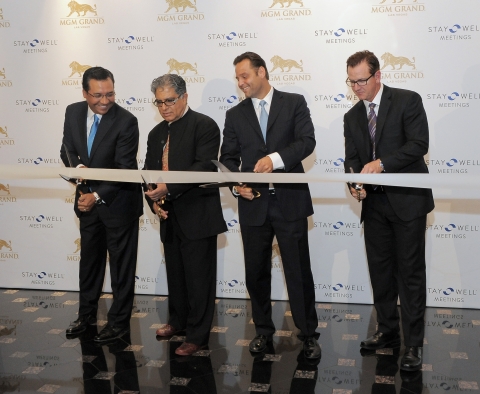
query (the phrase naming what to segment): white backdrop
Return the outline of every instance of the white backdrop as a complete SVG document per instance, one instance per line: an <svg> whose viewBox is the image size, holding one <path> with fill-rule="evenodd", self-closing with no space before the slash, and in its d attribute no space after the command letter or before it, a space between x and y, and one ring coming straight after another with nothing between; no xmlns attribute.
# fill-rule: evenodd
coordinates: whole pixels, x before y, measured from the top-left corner
<svg viewBox="0 0 480 394"><path fill-rule="evenodd" d="M303 162L307 171L316 173L343 172L343 115L357 100L344 82L346 57L359 50L370 49L381 59L383 81L390 86L415 90L422 95L429 120L431 141L427 162L431 173L478 174L480 162L477 145L478 126L473 118L480 108L479 2L468 0L235 0L223 1L201 0L88 0L77 5L67 0L0 0L0 164L62 167L59 156L65 106L81 99L81 66L101 65L113 71L116 81L117 102L138 117L140 128L139 167L143 166L148 132L161 120L149 89L151 80L167 72L181 73L187 81L190 107L214 118L222 129L226 110L243 99L235 83L232 61L239 54L251 49L266 59L274 88L304 94L311 111L317 138L317 151ZM78 222L72 208L74 188L63 181L0 181L0 287L78 290ZM317 301L372 303L372 299L359 217L360 207L342 184L310 184L316 213L309 219L309 238ZM480 207L472 191L435 189L436 210L428 216L427 241L428 306L479 308ZM229 232L219 236L217 297L247 298L236 202L223 188L222 201ZM165 272L158 232L158 221L147 208L141 220L136 292L146 294L167 294ZM273 299L287 299L280 259L273 245ZM108 278L104 289L111 289Z"/></svg>

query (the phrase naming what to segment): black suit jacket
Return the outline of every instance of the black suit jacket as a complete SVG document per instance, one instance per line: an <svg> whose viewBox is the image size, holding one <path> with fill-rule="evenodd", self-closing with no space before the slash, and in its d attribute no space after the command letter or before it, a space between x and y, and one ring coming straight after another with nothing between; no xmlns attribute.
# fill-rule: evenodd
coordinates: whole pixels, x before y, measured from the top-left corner
<svg viewBox="0 0 480 394"><path fill-rule="evenodd" d="M302 161L314 151L315 143L314 129L309 110L303 96L274 90L267 126L266 142L264 141L257 116L251 99L246 99L227 111L223 135L220 161L232 171L239 172L252 172L258 160L267 155L276 152L280 155L286 167L273 172L304 173ZM276 194L286 221L293 221L308 217L314 213L308 184L274 184ZM248 184L262 193L260 198L249 201L242 198L238 199L240 222L252 226L259 226L265 222L268 205L268 184Z"/></svg>
<svg viewBox="0 0 480 394"><path fill-rule="evenodd" d="M207 116L189 109L184 116L169 126L167 121L163 121L151 130L148 137L146 158L144 168L150 170L161 170L163 150L170 130L168 165L170 171L217 171L216 167L210 160L217 160L220 141L220 131L214 120ZM197 184L187 184L167 183L169 193L167 199L173 206L175 214L182 231L187 238L193 240L209 237L227 231L226 223L223 218L219 190L199 188ZM165 241L166 222L162 222L160 231L162 242ZM153 201L145 195L148 204L152 209Z"/></svg>
<svg viewBox="0 0 480 394"><path fill-rule="evenodd" d="M420 95L412 91L393 88L384 85L377 121L376 132L375 157L381 159L386 173L429 173L423 156L428 153L429 141L429 132L427 118ZM372 160L371 143L368 128L367 112L362 99L344 115L345 152L346 150L345 170L349 172L351 167L356 172L360 172L364 165ZM387 197L394 211L399 218L406 222L427 214L434 208L433 198L431 189L384 186Z"/></svg>
<svg viewBox="0 0 480 394"><path fill-rule="evenodd" d="M64 125L63 142L61 149L61 158L65 165L69 166L63 143L68 148L73 168L81 164L91 168L127 169L138 169L136 156L138 148L139 134L137 118L116 103L102 118L93 143L90 158L87 149L87 133L86 126L88 105L86 101L70 104L66 109ZM74 208L77 215L80 219L83 213L78 210L77 203L80 188L84 193L97 192L105 203L97 206L99 216L106 227L115 227L122 226L137 219L142 215L143 209L140 184L88 180L88 187L78 185Z"/></svg>

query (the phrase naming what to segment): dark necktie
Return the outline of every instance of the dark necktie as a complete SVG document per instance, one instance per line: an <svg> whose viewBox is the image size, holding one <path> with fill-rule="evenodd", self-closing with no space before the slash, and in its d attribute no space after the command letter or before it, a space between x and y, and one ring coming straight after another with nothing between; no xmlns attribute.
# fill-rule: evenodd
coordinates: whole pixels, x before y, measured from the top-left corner
<svg viewBox="0 0 480 394"><path fill-rule="evenodd" d="M265 142L266 140L266 135L268 120L268 115L265 109L266 100L261 100L259 104L261 108L260 118L259 120L262 133L264 140Z"/></svg>
<svg viewBox="0 0 480 394"><path fill-rule="evenodd" d="M370 102L369 106L370 110L368 116L368 127L370 135L372 146L372 159L374 160L376 159L375 152L375 143L376 127L377 117L374 110L376 104Z"/></svg>
<svg viewBox="0 0 480 394"><path fill-rule="evenodd" d="M98 127L100 121L97 115L98 114L94 114L94 121L91 127L87 142L88 154L89 158L90 156L90 154L93 143Z"/></svg>

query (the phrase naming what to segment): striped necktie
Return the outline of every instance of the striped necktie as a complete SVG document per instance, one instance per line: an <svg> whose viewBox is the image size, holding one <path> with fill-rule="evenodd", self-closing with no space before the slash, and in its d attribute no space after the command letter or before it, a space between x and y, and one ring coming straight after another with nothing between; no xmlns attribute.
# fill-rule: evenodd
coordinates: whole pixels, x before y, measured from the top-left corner
<svg viewBox="0 0 480 394"><path fill-rule="evenodd" d="M264 140L265 142L266 140L266 135L268 120L268 115L265 109L266 100L261 100L259 104L261 108L260 118L259 120L262 133Z"/></svg>
<svg viewBox="0 0 480 394"><path fill-rule="evenodd" d="M374 161L376 159L375 152L375 143L376 127L377 117L375 113L374 109L376 105L375 103L370 103L369 106L370 110L368 116L368 127L370 135L372 146L372 157Z"/></svg>

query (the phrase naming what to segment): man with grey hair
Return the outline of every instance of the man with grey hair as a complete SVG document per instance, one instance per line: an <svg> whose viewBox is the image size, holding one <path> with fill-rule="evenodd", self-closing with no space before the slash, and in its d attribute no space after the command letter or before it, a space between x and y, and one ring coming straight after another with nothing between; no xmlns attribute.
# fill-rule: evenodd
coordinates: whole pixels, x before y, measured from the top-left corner
<svg viewBox="0 0 480 394"><path fill-rule="evenodd" d="M160 217L160 235L164 248L168 288L169 318L168 323L156 331L157 336L166 337L181 331L186 331L186 341L174 352L179 355L190 355L207 345L213 317L216 288L217 250L217 235L227 230L226 224L223 218L219 190L198 188L198 184L180 184L158 183L149 188L145 193L146 199L153 212ZM147 150L144 169L168 171L217 171L211 160L217 160L220 142L220 131L214 120L189 108L187 102L188 96L184 79L176 74L167 74L153 80L151 89L155 96L154 103L164 120L152 129L148 137Z"/></svg>

